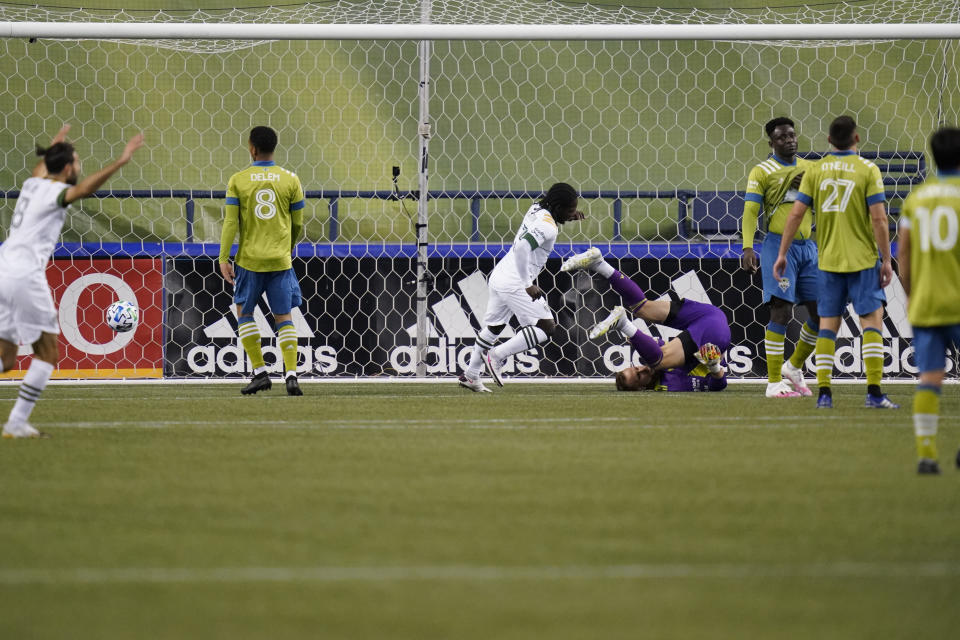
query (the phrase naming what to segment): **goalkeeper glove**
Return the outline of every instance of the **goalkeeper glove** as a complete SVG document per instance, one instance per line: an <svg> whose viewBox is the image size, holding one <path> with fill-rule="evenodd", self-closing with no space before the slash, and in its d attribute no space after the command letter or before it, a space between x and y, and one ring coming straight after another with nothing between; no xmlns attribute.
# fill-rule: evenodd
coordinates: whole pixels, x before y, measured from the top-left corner
<svg viewBox="0 0 960 640"><path fill-rule="evenodd" d="M718 347L711 343L706 343L701 347L696 355L697 360L706 366L711 374L720 374L723 370L721 363L722 354Z"/></svg>

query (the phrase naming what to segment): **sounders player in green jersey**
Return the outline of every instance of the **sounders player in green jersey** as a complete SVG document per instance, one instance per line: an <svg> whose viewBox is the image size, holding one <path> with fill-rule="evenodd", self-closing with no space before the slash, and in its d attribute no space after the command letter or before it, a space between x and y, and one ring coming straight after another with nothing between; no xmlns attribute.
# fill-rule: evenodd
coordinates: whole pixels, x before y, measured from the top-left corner
<svg viewBox="0 0 960 640"><path fill-rule="evenodd" d="M884 290L893 277L883 181L878 167L857 154L858 135L855 121L849 116L838 116L830 125L828 140L833 150L805 171L796 201L788 217L774 269L774 277L778 279L784 275L790 245L808 207L812 206L816 215L820 273L817 302L820 324L816 348L817 383L819 387L818 408L832 408L831 382L837 336L844 308L851 301L863 327L862 355L868 386L865 406L875 408L899 408L880 390L883 362L882 322L885 300Z"/></svg>
<svg viewBox="0 0 960 640"><path fill-rule="evenodd" d="M945 352L949 345L960 346L960 245L958 239L960 208L960 128L943 128L933 134L930 143L938 174L910 194L905 201L899 224L899 260L901 281L908 296L908 314L914 333L915 360L920 373L913 404L913 417L919 461L917 471L922 474L939 474L935 441L938 425L940 393L945 373ZM960 451L955 462L960 469Z"/></svg>
<svg viewBox="0 0 960 640"><path fill-rule="evenodd" d="M272 128L259 126L252 129L249 139L249 151L253 161L251 166L234 174L228 183L219 257L220 270L225 279L233 285L240 339L254 369L253 380L241 391L245 395L272 388L261 349L261 338L253 316L261 297L265 294L276 323L277 345L284 361L286 390L289 395L303 395L296 378L297 353L297 338L291 315L292 308L301 305L301 293L292 265L291 254L303 229L304 194L300 181L295 174L274 164L273 156L277 143L277 135ZM231 245L239 230L240 239L235 259L236 270L230 262Z"/></svg>
<svg viewBox="0 0 960 640"><path fill-rule="evenodd" d="M765 128L772 154L749 172L742 219L743 253L741 260L741 268L755 273L759 264L753 245L759 214L764 213L763 228L766 232L762 244L759 261L762 277L764 304L769 305L769 320L765 334L765 348L768 376L766 398L784 398L813 395L803 379L802 365L815 348L819 323L816 306L818 273L816 245L811 238L811 214L805 213L788 253L785 277L779 280L773 278L772 267L776 259L787 217L797 197L799 185L804 172L811 162L797 157L797 137L793 121L784 116L767 121ZM791 318L793 305L803 304L810 315L800 331L800 338L790 359L784 363L784 348L786 327Z"/></svg>

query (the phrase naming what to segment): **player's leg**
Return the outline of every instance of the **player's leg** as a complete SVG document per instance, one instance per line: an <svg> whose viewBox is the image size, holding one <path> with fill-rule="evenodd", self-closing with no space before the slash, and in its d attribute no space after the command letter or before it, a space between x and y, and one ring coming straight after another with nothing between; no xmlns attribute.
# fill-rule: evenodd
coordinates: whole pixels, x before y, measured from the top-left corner
<svg viewBox="0 0 960 640"><path fill-rule="evenodd" d="M292 319L292 309L299 306L302 301L301 292L293 268L288 270L271 274L265 288L269 304L274 316L277 336L276 343L283 360L285 386L289 396L303 396L297 378L297 364L298 360L297 335Z"/></svg>
<svg viewBox="0 0 960 640"><path fill-rule="evenodd" d="M793 389L789 383L783 381L782 375L786 327L792 316L792 303L778 297L771 297L769 303L769 312L770 318L765 331L764 347L768 374L768 381L765 395L769 398L785 398L800 397L800 392Z"/></svg>
<svg viewBox="0 0 960 640"><path fill-rule="evenodd" d="M624 307L618 306L612 310L608 316L589 331L588 336L592 339L598 338L615 329L625 337L644 363L652 368L662 367L665 359L665 351L670 343L663 347L654 339L640 331L636 325L630 320ZM671 362L676 358L671 358Z"/></svg>
<svg viewBox="0 0 960 640"><path fill-rule="evenodd" d="M502 386L501 370L503 361L513 355L535 348L549 340L556 326L544 296L534 301L523 289L502 293L510 309L516 317L521 326L516 335L498 346L488 351L485 357L488 372L498 385Z"/></svg>
<svg viewBox="0 0 960 640"><path fill-rule="evenodd" d="M799 241L795 240L791 245L788 255L788 268L791 280L788 289L790 295L783 298L797 304L802 304L806 307L809 317L801 327L800 335L790 359L783 362L781 369L781 378L802 396L811 396L812 392L806 384L803 373L804 363L815 350L819 327L819 316L816 309L819 273L817 248L814 242L810 240Z"/></svg>
<svg viewBox="0 0 960 640"><path fill-rule="evenodd" d="M485 356L494 346L509 320L513 315L503 295L495 289L489 287L487 305L482 323L483 327L477 335L468 365L458 380L459 385L472 391L479 392L491 392L482 384L481 377L485 364Z"/></svg>
<svg viewBox="0 0 960 640"><path fill-rule="evenodd" d="M46 436L29 424L29 418L36 404L49 381L58 361L59 355L57 333L42 332L39 339L32 344L33 358L20 386L17 399L3 429L3 436L8 438L39 437Z"/></svg>
<svg viewBox="0 0 960 640"><path fill-rule="evenodd" d="M945 372L946 359L945 354L948 342L947 327L915 327L913 344L915 353L915 360L920 374L913 400L913 420L918 458L917 473L922 474L939 474L936 440L940 409L940 395Z"/></svg>
<svg viewBox="0 0 960 640"><path fill-rule="evenodd" d="M880 285L880 261L874 268L861 271L857 275L852 275L851 296L855 312L859 315L862 329L862 358L868 386L864 405L871 408L895 409L899 407L882 392L881 387L884 357L882 332L885 295Z"/></svg>
<svg viewBox="0 0 960 640"><path fill-rule="evenodd" d="M831 382L835 359L836 339L840 326L843 312L848 300L848 281L847 274L824 271L820 271L818 277L817 307L820 320L815 352L815 357L818 392L817 408L833 408Z"/></svg>
<svg viewBox="0 0 960 640"><path fill-rule="evenodd" d="M623 301L623 306L631 315L649 322L661 323L670 311L670 300L648 300L641 287L630 278L617 270L602 258L599 249L592 247L587 251L573 256L565 261L561 267L561 271L573 271L577 269L584 269L589 270L606 279L613 290L620 294Z"/></svg>
<svg viewBox="0 0 960 640"><path fill-rule="evenodd" d="M783 382L781 372L784 360L784 352L786 328L792 316L792 309L795 299L797 279L797 265L796 252L792 244L787 256L787 265L782 277L778 280L773 277L773 267L778 255L781 235L769 233L765 236L760 252L760 260L763 295L763 303L768 306L769 318L765 331L764 347L768 376L768 380L765 395L770 398L781 398L798 397L799 393Z"/></svg>
<svg viewBox="0 0 960 640"><path fill-rule="evenodd" d="M0 338L0 373L12 370L16 367L16 362L18 350L18 345L13 342Z"/></svg>
<svg viewBox="0 0 960 640"><path fill-rule="evenodd" d="M802 324L799 338L792 355L783 365L781 372L783 377L790 382L794 389L804 396L809 396L813 393L805 383L803 370L804 364L809 356L815 351L818 335L820 318L818 314L815 300L804 303L809 315L808 319Z"/></svg>
<svg viewBox="0 0 960 640"><path fill-rule="evenodd" d="M458 385L475 392L491 392L481 381L481 377L484 366L484 355L494 347L499 336L505 327L505 323L493 325L485 325L477 335L474 346L471 352L470 359L467 367L458 379Z"/></svg>
<svg viewBox="0 0 960 640"><path fill-rule="evenodd" d="M33 357L19 389L18 397L3 428L4 437L46 437L29 424L28 419L47 384L57 364L59 357L58 342L59 328L57 320L58 315L45 276L40 274L34 279L16 283L14 290L8 292L4 300L9 306L4 316L2 338L10 344L18 340L32 344Z"/></svg>
<svg viewBox="0 0 960 640"><path fill-rule="evenodd" d="M253 371L253 376L251 380L240 392L244 395L255 394L260 391L269 390L272 386L262 353L261 336L254 319L254 311L263 292L263 274L247 270L236 265L234 301L236 305L238 324L238 333L242 347L250 360Z"/></svg>

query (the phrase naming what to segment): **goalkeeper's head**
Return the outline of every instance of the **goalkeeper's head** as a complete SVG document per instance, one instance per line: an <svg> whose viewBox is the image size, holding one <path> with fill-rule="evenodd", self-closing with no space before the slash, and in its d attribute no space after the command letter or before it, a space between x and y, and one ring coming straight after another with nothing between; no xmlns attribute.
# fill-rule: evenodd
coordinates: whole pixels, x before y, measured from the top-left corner
<svg viewBox="0 0 960 640"><path fill-rule="evenodd" d="M654 389L656 385L655 372L649 367L644 365L638 367L632 366L619 371L615 375L615 380L617 391L635 391L650 390Z"/></svg>
<svg viewBox="0 0 960 640"><path fill-rule="evenodd" d="M558 224L563 224L568 221L575 220L580 220L584 219L584 214L577 210L579 196L576 190L569 184L561 182L551 186L544 196L540 199L538 204L549 212Z"/></svg>

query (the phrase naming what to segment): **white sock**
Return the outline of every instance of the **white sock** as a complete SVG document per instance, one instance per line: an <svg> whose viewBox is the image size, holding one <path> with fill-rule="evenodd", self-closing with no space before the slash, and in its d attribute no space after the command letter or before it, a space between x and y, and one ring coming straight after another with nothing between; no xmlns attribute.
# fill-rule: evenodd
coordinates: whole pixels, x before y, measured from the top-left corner
<svg viewBox="0 0 960 640"><path fill-rule="evenodd" d="M496 348L491 352L491 356L499 360L503 360L512 355L531 349L548 340L548 336L543 330L535 326L526 326L521 328L515 336Z"/></svg>
<svg viewBox="0 0 960 640"><path fill-rule="evenodd" d="M485 327L477 334L476 341L472 351L470 361L468 366L464 373L465 377L472 379L477 379L480 375L483 365L483 353L494 347L498 334L493 333L489 328Z"/></svg>
<svg viewBox="0 0 960 640"><path fill-rule="evenodd" d="M34 357L21 384L17 401L10 413L9 422L27 422L36 403L47 384L54 369L53 365Z"/></svg>
<svg viewBox="0 0 960 640"><path fill-rule="evenodd" d="M592 270L599 275L607 279L609 279L613 274L615 270L613 266L601 259L598 263L592 266Z"/></svg>
<svg viewBox="0 0 960 640"><path fill-rule="evenodd" d="M617 329L628 339L634 336L637 332L639 330L633 322L628 319L626 315L625 315L620 318L617 325Z"/></svg>

